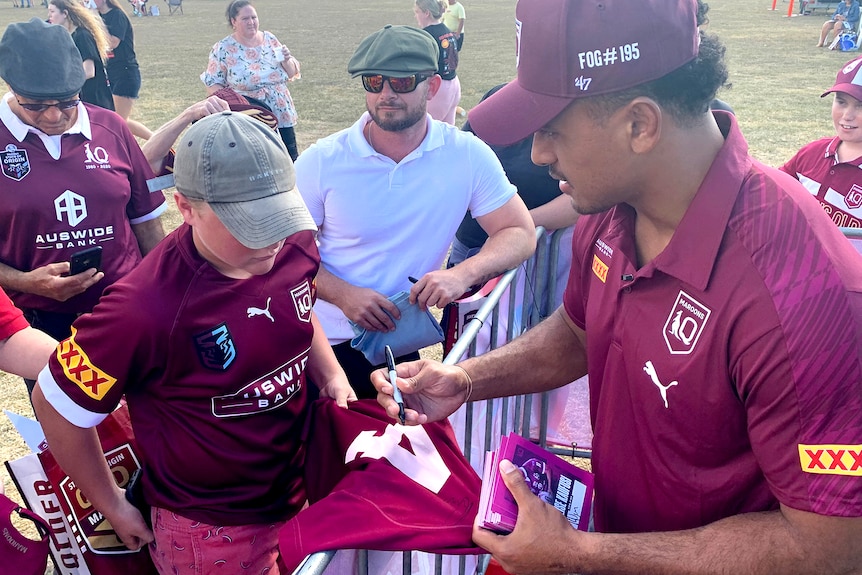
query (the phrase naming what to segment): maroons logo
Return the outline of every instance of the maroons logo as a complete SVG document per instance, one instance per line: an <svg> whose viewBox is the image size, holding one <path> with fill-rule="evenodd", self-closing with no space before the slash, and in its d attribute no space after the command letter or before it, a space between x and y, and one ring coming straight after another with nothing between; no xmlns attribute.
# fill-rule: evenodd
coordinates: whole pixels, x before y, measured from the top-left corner
<svg viewBox="0 0 862 575"><path fill-rule="evenodd" d="M310 323L313 304L311 288L308 282L306 281L300 285L292 289L290 293L297 313L297 317L302 321L306 323Z"/></svg>
<svg viewBox="0 0 862 575"><path fill-rule="evenodd" d="M691 354L708 321L711 310L683 291L680 291L667 319L663 331L663 337L671 354Z"/></svg>
<svg viewBox="0 0 862 575"><path fill-rule="evenodd" d="M8 144L0 154L0 163L2 166L3 174L7 177L14 180L19 181L29 174L30 170L30 164L26 149L18 149L14 144Z"/></svg>
<svg viewBox="0 0 862 575"><path fill-rule="evenodd" d="M226 324L222 323L207 331L194 336L194 342L200 362L205 368L218 371L224 371L229 368L235 359L237 354L234 342Z"/></svg>
<svg viewBox="0 0 862 575"><path fill-rule="evenodd" d="M854 184L848 192L845 197L845 202L849 209L856 209L862 206L862 185Z"/></svg>

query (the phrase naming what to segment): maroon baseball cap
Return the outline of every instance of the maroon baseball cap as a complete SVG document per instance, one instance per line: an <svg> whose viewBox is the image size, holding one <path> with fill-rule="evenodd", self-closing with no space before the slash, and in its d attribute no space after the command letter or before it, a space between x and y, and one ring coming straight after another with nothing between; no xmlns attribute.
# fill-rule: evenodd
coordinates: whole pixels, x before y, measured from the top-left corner
<svg viewBox="0 0 862 575"><path fill-rule="evenodd" d="M857 100L862 100L862 65L862 55L846 63L837 74L835 84L820 96L823 97L834 92L842 92L848 94Z"/></svg>
<svg viewBox="0 0 862 575"><path fill-rule="evenodd" d="M496 145L509 145L529 136L559 114L574 99L616 92L657 79L679 68L698 56L697 0L519 0L516 9L517 57L517 78L469 112L470 127L486 142Z"/></svg>

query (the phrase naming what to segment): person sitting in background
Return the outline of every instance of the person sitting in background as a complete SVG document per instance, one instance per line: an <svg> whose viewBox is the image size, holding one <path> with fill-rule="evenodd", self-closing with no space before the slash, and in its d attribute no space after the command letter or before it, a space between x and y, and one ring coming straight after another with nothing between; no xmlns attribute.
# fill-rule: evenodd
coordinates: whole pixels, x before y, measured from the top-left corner
<svg viewBox="0 0 862 575"><path fill-rule="evenodd" d="M11 301L4 291L0 290L0 370L18 375L28 379L35 379L47 362L57 343L54 339L43 332L33 328L28 324L21 311Z"/></svg>
<svg viewBox="0 0 862 575"><path fill-rule="evenodd" d="M48 22L65 27L70 33L82 57L86 80L80 94L81 100L110 110L115 110L112 94L108 82L104 63L110 48L107 31L101 18L75 0L50 0L48 8Z"/></svg>
<svg viewBox="0 0 862 575"><path fill-rule="evenodd" d="M833 33L833 39L837 39L842 32L846 30L856 30L858 26L860 18L860 6L858 0L845 0L838 4L832 18L823 24L818 42L815 47L823 47L827 45L828 35L831 30Z"/></svg>
<svg viewBox="0 0 862 575"><path fill-rule="evenodd" d="M278 130L293 161L299 156L294 127L297 120L297 113L287 86L289 80L299 78L300 64L287 47L270 32L260 30L257 12L250 0L233 0L229 5L226 12L227 21L233 32L213 46L210 53L207 68L200 76L210 96L226 86L240 94L263 102L279 119Z"/></svg>
<svg viewBox="0 0 862 575"><path fill-rule="evenodd" d="M133 8L133 12L135 16L140 17L148 15L147 0L130 0L130 4L131 4Z"/></svg>
<svg viewBox="0 0 862 575"><path fill-rule="evenodd" d="M140 148L121 116L97 106L81 103L78 96L85 80L82 58L67 30L35 18L26 23L9 24L0 41L0 75L11 91L0 100L0 137L4 178L0 178L0 221L4 222L4 241L0 242L0 283L31 324L61 341L70 335L70 325L79 314L91 311L106 287L136 267L144 256L165 236L159 217L167 206L162 192L150 193L147 182L153 175ZM71 255L94 246L102 247L101 266L69 276Z"/></svg>
<svg viewBox="0 0 862 575"><path fill-rule="evenodd" d="M413 9L416 20L419 26L431 35L437 43L439 52L437 73L442 79L440 87L434 97L427 102L427 111L433 119L442 121L454 125L455 121L456 109L461 98L461 89L460 82L456 74L458 59L455 34L441 22L446 3L441 0L416 0Z"/></svg>
<svg viewBox="0 0 862 575"><path fill-rule="evenodd" d="M839 227L862 227L862 55L848 62L838 71L834 85L820 96L834 95L831 110L835 135L819 139L804 146L788 162L779 168L799 180L820 203L826 212Z"/></svg>

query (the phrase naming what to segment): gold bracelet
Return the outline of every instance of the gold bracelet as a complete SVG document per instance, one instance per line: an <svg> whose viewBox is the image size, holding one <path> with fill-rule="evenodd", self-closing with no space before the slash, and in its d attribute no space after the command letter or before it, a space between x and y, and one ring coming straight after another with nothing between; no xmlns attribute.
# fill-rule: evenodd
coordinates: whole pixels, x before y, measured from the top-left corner
<svg viewBox="0 0 862 575"><path fill-rule="evenodd" d="M467 371L461 366L457 364L452 365L461 370L464 374L467 379L467 391L466 396L464 400L464 404L468 402L472 394L473 388L473 382L471 377Z"/></svg>

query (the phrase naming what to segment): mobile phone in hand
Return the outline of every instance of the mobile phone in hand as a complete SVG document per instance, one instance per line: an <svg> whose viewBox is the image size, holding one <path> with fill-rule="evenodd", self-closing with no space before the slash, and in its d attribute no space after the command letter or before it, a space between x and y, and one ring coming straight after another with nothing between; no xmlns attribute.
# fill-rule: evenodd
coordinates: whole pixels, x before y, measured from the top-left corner
<svg viewBox="0 0 862 575"><path fill-rule="evenodd" d="M70 259L70 268L69 275L76 275L92 268L99 270L101 265L102 249L100 245L74 253Z"/></svg>
<svg viewBox="0 0 862 575"><path fill-rule="evenodd" d="M147 526L152 529L150 511L150 507L145 501L143 493L143 487L141 482L142 478L142 469L138 468L133 472L126 486L124 495L128 502L138 509L141 513Z"/></svg>

